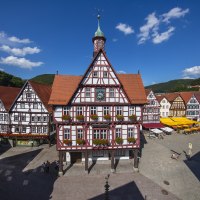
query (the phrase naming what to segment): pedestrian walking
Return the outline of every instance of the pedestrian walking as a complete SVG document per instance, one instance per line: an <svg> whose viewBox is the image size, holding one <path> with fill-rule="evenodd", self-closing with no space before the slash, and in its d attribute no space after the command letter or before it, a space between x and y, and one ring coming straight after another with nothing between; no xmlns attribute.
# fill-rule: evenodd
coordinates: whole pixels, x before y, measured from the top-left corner
<svg viewBox="0 0 200 200"><path fill-rule="evenodd" d="M56 164L55 168L58 172L59 168L59 163L56 159L55 164Z"/></svg>
<svg viewBox="0 0 200 200"><path fill-rule="evenodd" d="M50 167L50 163L47 159L46 166L46 172L49 173Z"/></svg>
<svg viewBox="0 0 200 200"><path fill-rule="evenodd" d="M192 143L189 143L188 146L188 159L190 160L192 156Z"/></svg>
<svg viewBox="0 0 200 200"><path fill-rule="evenodd" d="M46 172L46 164L47 163L43 162L42 167L42 171L45 172Z"/></svg>

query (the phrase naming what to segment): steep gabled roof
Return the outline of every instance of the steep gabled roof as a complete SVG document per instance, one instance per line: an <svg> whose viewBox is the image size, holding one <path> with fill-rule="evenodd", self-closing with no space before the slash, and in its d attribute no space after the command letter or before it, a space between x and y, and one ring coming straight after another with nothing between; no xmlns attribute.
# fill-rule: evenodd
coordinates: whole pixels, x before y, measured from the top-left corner
<svg viewBox="0 0 200 200"><path fill-rule="evenodd" d="M73 95L77 88L82 78L82 76L63 75L55 75L55 76L52 88L52 92L50 97L49 104L54 105L64 105L68 104Z"/></svg>
<svg viewBox="0 0 200 200"><path fill-rule="evenodd" d="M54 79L54 83L53 83L51 96L49 102L49 104L54 105L67 105L74 94L82 78L82 76L62 75L56 75ZM132 104L145 104L147 101L144 88L141 77L139 74L117 74L118 77L121 82L122 85Z"/></svg>
<svg viewBox="0 0 200 200"><path fill-rule="evenodd" d="M200 92L196 93L194 95L199 103L200 103Z"/></svg>
<svg viewBox="0 0 200 200"><path fill-rule="evenodd" d="M146 96L150 95L148 94L153 90L149 89L145 89Z"/></svg>
<svg viewBox="0 0 200 200"><path fill-rule="evenodd" d="M12 87L0 86L0 98L3 103L6 110L9 111L9 110L13 103L15 99L19 93L21 89L21 88Z"/></svg>
<svg viewBox="0 0 200 200"><path fill-rule="evenodd" d="M180 95L183 99L186 105L187 102L188 104L188 102L192 96L193 96L194 92L179 92Z"/></svg>
<svg viewBox="0 0 200 200"><path fill-rule="evenodd" d="M156 95L156 98L159 103L165 98L167 101L168 99L163 95Z"/></svg>
<svg viewBox="0 0 200 200"><path fill-rule="evenodd" d="M168 93L164 95L165 97L170 103L176 99L179 95L178 93Z"/></svg>
<svg viewBox="0 0 200 200"><path fill-rule="evenodd" d="M117 74L117 75L121 82L123 86L123 88L127 94L132 104L143 104L147 103L147 100L144 87L140 74Z"/></svg>
<svg viewBox="0 0 200 200"><path fill-rule="evenodd" d="M37 83L33 81L28 80L30 81L28 81L29 83L32 87L42 102L47 110L50 112L52 112L52 108L48 103L50 98L51 92L51 86L43 84Z"/></svg>

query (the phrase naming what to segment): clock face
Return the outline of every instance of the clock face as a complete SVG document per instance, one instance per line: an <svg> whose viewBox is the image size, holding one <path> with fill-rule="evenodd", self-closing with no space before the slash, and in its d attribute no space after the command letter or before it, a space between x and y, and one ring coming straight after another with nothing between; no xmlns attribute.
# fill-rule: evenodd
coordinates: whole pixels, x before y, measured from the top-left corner
<svg viewBox="0 0 200 200"><path fill-rule="evenodd" d="M105 89L98 89L100 88L96 89L96 99L99 101L101 101L105 99Z"/></svg>

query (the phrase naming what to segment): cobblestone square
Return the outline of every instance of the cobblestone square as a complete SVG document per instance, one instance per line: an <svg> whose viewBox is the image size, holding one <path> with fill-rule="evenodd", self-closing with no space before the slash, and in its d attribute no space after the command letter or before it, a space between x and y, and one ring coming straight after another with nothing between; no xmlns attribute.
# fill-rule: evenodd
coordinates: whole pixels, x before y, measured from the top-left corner
<svg viewBox="0 0 200 200"><path fill-rule="evenodd" d="M139 167L139 173L133 172L133 168L132 160L124 161L119 161L116 169L116 173L112 174L110 172L110 163L101 164L97 163L92 167L89 174L84 174L84 165L76 164L72 166L67 165L63 166L66 171L63 177L58 177L55 168L55 161L58 155L54 145L50 148L46 145L38 147L18 147L7 149L1 145L0 150L0 194L2 200L49 199L62 200L67 199L71 200L82 199L104 199L104 193L105 177L110 174L109 181L110 189L110 199L146 199L158 200L171 199L196 200L200 199L199 195L200 189L200 157L199 153L200 145L200 135L182 135L174 134L165 137L161 140L157 139L148 139L146 136L146 143L142 149ZM191 160L187 161L184 150L187 154L189 141L193 144L193 155ZM48 160L51 162L50 174L44 173L41 166L43 162ZM179 160L171 159L171 150L182 153Z"/></svg>

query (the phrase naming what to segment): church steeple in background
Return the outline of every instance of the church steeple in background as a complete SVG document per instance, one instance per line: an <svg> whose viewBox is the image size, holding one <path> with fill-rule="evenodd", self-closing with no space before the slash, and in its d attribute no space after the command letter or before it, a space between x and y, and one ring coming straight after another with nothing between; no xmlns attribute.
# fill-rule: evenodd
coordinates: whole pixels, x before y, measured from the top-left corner
<svg viewBox="0 0 200 200"><path fill-rule="evenodd" d="M93 40L94 49L93 56L93 57L97 54L100 49L103 49L104 51L106 39L103 32L101 31L100 24L100 15L97 16L98 22L98 24L97 31L96 31L94 36L92 40Z"/></svg>

